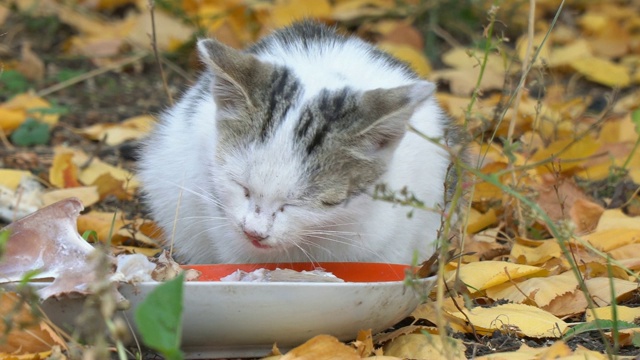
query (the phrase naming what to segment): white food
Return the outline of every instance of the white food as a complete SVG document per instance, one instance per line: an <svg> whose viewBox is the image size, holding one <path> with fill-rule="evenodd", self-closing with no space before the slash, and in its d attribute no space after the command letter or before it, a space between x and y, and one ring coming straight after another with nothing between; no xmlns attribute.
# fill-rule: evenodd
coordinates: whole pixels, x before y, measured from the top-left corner
<svg viewBox="0 0 640 360"><path fill-rule="evenodd" d="M345 282L341 279L332 274L321 269L317 269L310 271L297 271L289 269L280 269L270 270L262 268L251 272L237 270L233 273L220 279L221 282Z"/></svg>

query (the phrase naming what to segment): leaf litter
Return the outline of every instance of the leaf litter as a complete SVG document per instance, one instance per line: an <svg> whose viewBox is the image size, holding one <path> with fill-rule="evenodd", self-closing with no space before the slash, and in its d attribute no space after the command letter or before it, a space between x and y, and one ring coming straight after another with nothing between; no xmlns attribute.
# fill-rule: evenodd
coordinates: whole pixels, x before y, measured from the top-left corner
<svg viewBox="0 0 640 360"><path fill-rule="evenodd" d="M640 126L633 120L640 104L639 9L635 5L619 1L587 4L568 21L558 23L540 52L517 108L506 106L510 81L521 73L528 37L519 32L510 40L503 37L488 53L484 64L485 50L452 43L439 58L443 67L425 54L423 34L410 22L388 16L392 8L396 15L414 19L415 7L395 7L394 1L319 1L307 9L290 0L262 2L184 0L179 6L186 17L198 18L198 22L186 22L160 9L156 15L160 51L183 51L195 31L194 24L235 47L244 47L277 26L308 16L343 25L380 44L381 48L409 63L421 75L441 83L438 99L454 118L473 134L474 163L485 174L499 174L498 180L531 198L555 222L572 234L568 241L553 238L549 225L495 184L475 181L460 260L446 264L448 282L463 295L450 298L445 309L437 309L464 341L480 346L504 339L553 339L554 345L535 349L523 344L516 352L481 356L476 351L476 358L600 358L598 353L559 340L564 330L580 321L590 321L592 311L607 319L615 302L621 319L629 320L625 304L637 307L637 272L640 267L639 209L640 151L635 151ZM6 57L4 71L16 71L41 92L0 93L0 130L9 136L30 119L51 126L50 147L37 145L0 152L0 211L6 224L41 208L49 214L48 205L69 196L79 197L90 211L74 220L58 214L62 231L70 243L82 242L82 251L90 251L77 232L94 231L99 241L113 244L114 253L158 254L161 234L139 208L129 144L147 133L155 121L147 113L157 113L167 102L150 78L158 78L157 72L144 73L150 62L127 60L132 51L149 51L147 2L120 0L85 1L78 9L49 0L34 8L33 1L15 0L18 13L0 5L0 24L27 12L33 19L49 15L74 31L56 53L65 56L86 56L91 68L104 69L113 65L117 75L106 72L54 91L50 89L62 81L52 76L61 70L41 65L46 46L41 40L16 37L15 52ZM428 302L415 312L413 322L370 346L344 344L329 336L316 337L281 358L338 353L357 358L372 355L437 359L444 356L436 350L449 339L423 334L434 330L437 319ZM557 4L545 0L537 3L534 49L540 44ZM512 13L513 29L528 13L528 7L503 4L496 16ZM109 81L140 81L142 88L124 97L120 88L109 91ZM498 121L501 113L517 122L512 136L518 147L508 148L509 123ZM563 246L579 266L581 280L575 278ZM171 71L175 84L185 84L190 76ZM57 101L80 105L69 113L58 108ZM631 184L628 194L615 187L623 180ZM101 100L89 96L100 80ZM606 97L616 93L609 87L620 91L611 107ZM135 9L124 16L115 16L116 9ZM633 349L631 328L624 343ZM587 295L598 307L588 311ZM579 280L586 284L588 295L579 288ZM132 104L129 111L112 104ZM145 94L159 105L144 103ZM499 139L488 141L494 130ZM464 353L457 341L452 347ZM479 88L477 80L484 66ZM10 225L21 229L20 221ZM613 259L609 266L605 254Z"/></svg>

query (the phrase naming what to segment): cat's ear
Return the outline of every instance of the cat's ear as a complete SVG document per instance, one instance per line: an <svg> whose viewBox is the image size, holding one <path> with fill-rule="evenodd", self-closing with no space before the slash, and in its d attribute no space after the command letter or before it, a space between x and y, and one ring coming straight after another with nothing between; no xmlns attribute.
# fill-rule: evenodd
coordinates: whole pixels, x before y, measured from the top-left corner
<svg viewBox="0 0 640 360"><path fill-rule="evenodd" d="M214 39L198 40L197 47L202 60L208 67L215 77L213 91L214 98L219 108L229 110L243 108L249 109L254 107L251 95L254 89L258 88L268 81L271 70L271 66L260 61L252 55L232 48Z"/></svg>
<svg viewBox="0 0 640 360"><path fill-rule="evenodd" d="M415 110L434 94L435 90L435 84L427 81L418 81L416 83L389 89L378 89L366 91L362 96L361 104L361 108L364 113L364 120L367 121L367 126L360 130L357 136L362 136L375 143L381 150L398 142L406 132L408 123Z"/></svg>

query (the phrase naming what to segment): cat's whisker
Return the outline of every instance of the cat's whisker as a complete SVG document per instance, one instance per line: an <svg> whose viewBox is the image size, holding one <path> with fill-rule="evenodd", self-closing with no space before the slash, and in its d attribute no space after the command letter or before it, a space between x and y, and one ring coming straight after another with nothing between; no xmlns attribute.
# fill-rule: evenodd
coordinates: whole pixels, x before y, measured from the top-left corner
<svg viewBox="0 0 640 360"><path fill-rule="evenodd" d="M308 237L315 238L340 244L345 245L361 250L363 250L371 254L378 256L381 255L376 252L360 244L355 243L350 241L343 241L336 239L328 237L316 235L310 235L312 236L307 235Z"/></svg>
<svg viewBox="0 0 640 360"><path fill-rule="evenodd" d="M204 233L218 229L229 225L228 223L224 223L213 227L206 228L203 230L193 235L192 234L192 239L196 239L196 238Z"/></svg>
<svg viewBox="0 0 640 360"><path fill-rule="evenodd" d="M307 258L312 264L316 264L320 261L318 261L312 255L296 242L294 241L290 243L292 244L300 250Z"/></svg>
<svg viewBox="0 0 640 360"><path fill-rule="evenodd" d="M228 220L228 217L224 216L223 217L203 216L189 216L185 217L181 217L176 220L187 220L198 219L217 220Z"/></svg>

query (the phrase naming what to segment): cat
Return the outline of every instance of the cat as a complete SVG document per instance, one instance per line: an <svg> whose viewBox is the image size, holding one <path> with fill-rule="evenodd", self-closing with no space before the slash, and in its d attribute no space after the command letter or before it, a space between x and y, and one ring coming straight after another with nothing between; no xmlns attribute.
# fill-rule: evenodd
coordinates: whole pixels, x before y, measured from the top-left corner
<svg viewBox="0 0 640 360"><path fill-rule="evenodd" d="M418 77L408 66L356 37L339 34L332 28L309 20L276 31L244 51L236 50L213 39L198 40L197 49L206 69L178 103L162 115L160 123L144 144L139 169L146 200L156 221L161 225L179 261L186 263L240 263L313 261L381 262L409 264L415 259L424 260L433 253L445 203L445 181L453 188L456 176L446 176L452 160L446 150L408 129L409 124L428 137L454 143L459 140L447 134L453 127L434 97L435 85ZM392 190L406 189L433 211L416 210L372 197L374 190L379 183Z"/></svg>

